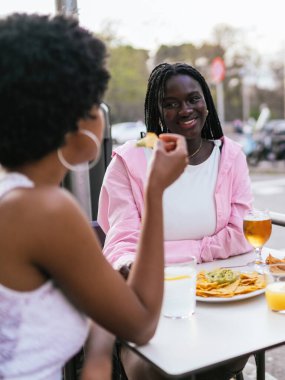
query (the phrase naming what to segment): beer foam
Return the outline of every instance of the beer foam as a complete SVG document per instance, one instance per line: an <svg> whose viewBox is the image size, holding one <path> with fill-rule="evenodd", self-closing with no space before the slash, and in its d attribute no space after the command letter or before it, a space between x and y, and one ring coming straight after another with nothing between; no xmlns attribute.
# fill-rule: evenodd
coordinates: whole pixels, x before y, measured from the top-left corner
<svg viewBox="0 0 285 380"><path fill-rule="evenodd" d="M266 214L259 213L257 212L256 214L252 215L246 215L244 218L245 221L260 221L271 220L271 219L270 215Z"/></svg>
<svg viewBox="0 0 285 380"><path fill-rule="evenodd" d="M271 220L271 218L269 217L265 217L259 216L261 217L256 216L258 217L246 217L245 216L244 221L260 221Z"/></svg>

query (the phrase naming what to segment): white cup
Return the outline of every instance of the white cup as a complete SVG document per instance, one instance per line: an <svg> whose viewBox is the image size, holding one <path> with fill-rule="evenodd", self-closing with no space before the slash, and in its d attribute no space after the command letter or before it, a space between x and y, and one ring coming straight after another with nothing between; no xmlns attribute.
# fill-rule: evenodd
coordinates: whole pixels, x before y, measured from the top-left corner
<svg viewBox="0 0 285 380"><path fill-rule="evenodd" d="M177 319L188 318L195 312L196 302L196 274L197 276L196 265L197 261L195 257L191 256L175 263L165 265L164 278L164 293L162 311L163 316L170 318Z"/></svg>

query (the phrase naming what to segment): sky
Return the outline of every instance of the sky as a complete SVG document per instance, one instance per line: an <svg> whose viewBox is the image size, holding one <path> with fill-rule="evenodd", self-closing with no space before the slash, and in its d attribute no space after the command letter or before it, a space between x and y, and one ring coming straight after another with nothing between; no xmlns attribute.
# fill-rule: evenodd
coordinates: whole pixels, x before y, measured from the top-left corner
<svg viewBox="0 0 285 380"><path fill-rule="evenodd" d="M246 42L264 56L272 56L285 50L284 0L200 0L196 1L186 0L175 1L157 0L76 0L79 12L79 19L82 25L95 32L101 32L104 26L110 23L117 36L125 43L129 43L135 47L155 50L160 44L178 44L186 42L191 42L197 45L202 44L205 40L211 42L211 32L216 24L226 24L243 30ZM55 0L0 0L0 17L16 11L21 12L55 13Z"/></svg>

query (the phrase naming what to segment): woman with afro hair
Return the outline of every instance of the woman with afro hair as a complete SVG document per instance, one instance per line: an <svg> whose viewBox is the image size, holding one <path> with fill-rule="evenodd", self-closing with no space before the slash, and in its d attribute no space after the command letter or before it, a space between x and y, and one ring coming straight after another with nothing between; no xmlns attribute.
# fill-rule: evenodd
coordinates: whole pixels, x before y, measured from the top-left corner
<svg viewBox="0 0 285 380"><path fill-rule="evenodd" d="M63 366L82 346L89 335L89 353L82 374L82 379L107 380L111 375L111 357L114 335L144 345L153 335L159 319L163 290L164 251L163 246L162 197L164 191L183 171L187 163L186 141L180 136L173 136L174 150L168 152L162 138L156 149L145 190L146 207L142 223L142 231L132 275L126 283L103 256L98 240L87 218L72 195L59 186L69 169L77 170L98 159L104 127L103 116L100 106L109 78L105 65L106 51L104 44L89 32L79 26L76 20L58 16L54 17L20 14L14 14L0 21L0 164L3 170L0 181L0 379L59 380Z"/></svg>

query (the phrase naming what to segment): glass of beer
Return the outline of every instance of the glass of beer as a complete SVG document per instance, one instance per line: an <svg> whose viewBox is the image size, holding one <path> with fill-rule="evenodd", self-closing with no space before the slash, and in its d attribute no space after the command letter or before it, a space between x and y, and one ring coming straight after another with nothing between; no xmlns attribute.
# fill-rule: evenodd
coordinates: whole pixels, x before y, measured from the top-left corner
<svg viewBox="0 0 285 380"><path fill-rule="evenodd" d="M270 238L272 229L272 223L270 215L268 211L258 210L255 209L248 211L244 218L243 224L243 228L244 234L247 240L254 248L255 255L254 264L258 265L263 264L262 259L261 252L262 248L269 238Z"/></svg>

